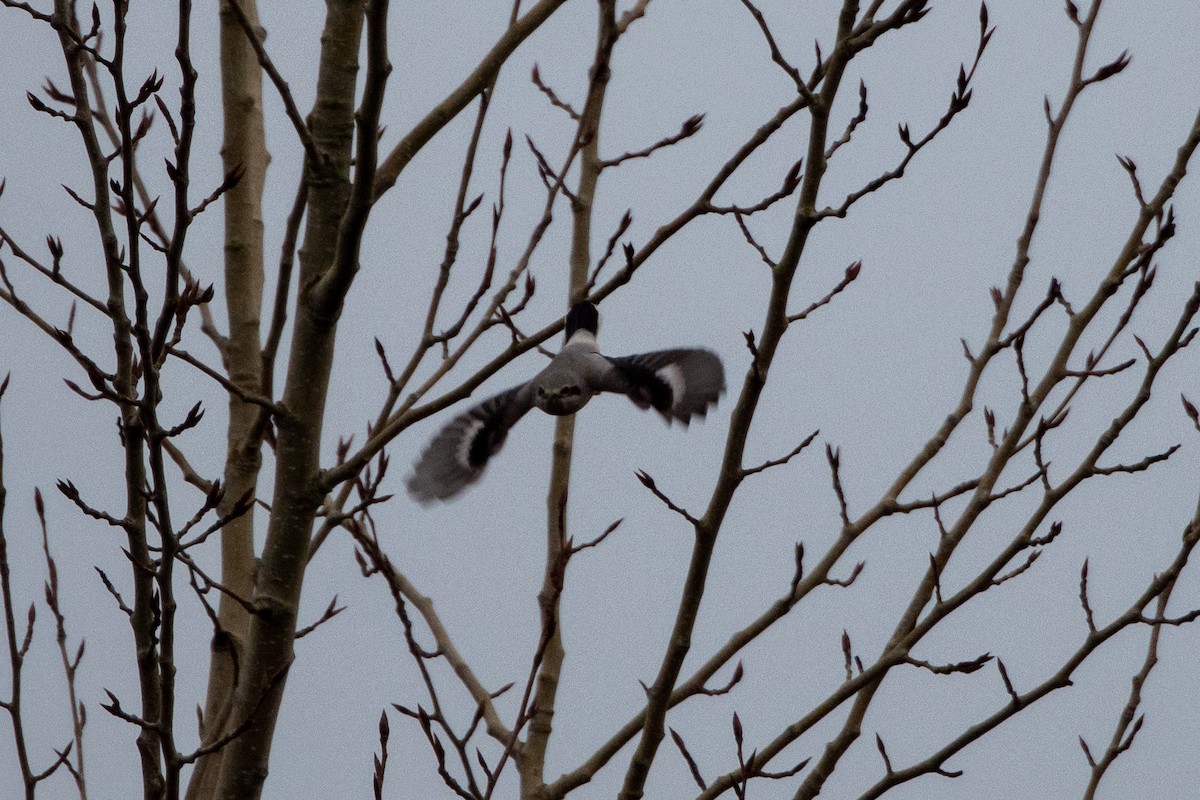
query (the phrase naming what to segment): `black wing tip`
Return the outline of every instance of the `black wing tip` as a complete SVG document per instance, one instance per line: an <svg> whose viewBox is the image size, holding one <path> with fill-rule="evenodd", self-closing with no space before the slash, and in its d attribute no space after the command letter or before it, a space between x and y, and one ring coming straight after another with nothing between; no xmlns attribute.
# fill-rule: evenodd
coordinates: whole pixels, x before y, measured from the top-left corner
<svg viewBox="0 0 1200 800"><path fill-rule="evenodd" d="M694 418L705 419L710 410L716 408L727 387L723 364L719 356L711 350L699 348L688 349L685 355L677 362L684 374L684 396L677 396L672 392L670 408L666 411L670 421L678 421L686 428Z"/></svg>
<svg viewBox="0 0 1200 800"><path fill-rule="evenodd" d="M406 477L404 482L407 495L414 501L423 506L429 506L436 497L436 493L432 492L431 488L418 472L413 472Z"/></svg>
<svg viewBox="0 0 1200 800"><path fill-rule="evenodd" d="M719 401L715 398L710 400L705 400L702 406L695 405L683 408L673 407L666 409L656 409L664 421L670 426L679 423L684 429L688 429L691 423L697 420L704 422L707 418L709 412L716 409Z"/></svg>
<svg viewBox="0 0 1200 800"><path fill-rule="evenodd" d="M446 498L440 497L435 493L430 492L428 488L421 485L417 477L413 474L406 483L406 491L411 500L423 507L428 507L432 506L435 500L445 500Z"/></svg>
<svg viewBox="0 0 1200 800"><path fill-rule="evenodd" d="M419 504L426 506L436 501L446 502L458 496L481 479L489 462L501 449L507 437L509 427L524 413L525 407L519 400L524 384L485 400L460 414L444 426L427 445L405 482L408 495Z"/></svg>
<svg viewBox="0 0 1200 800"><path fill-rule="evenodd" d="M416 470L408 476L405 482L406 492L411 499L423 507L430 507L436 502L447 502L462 493L474 481L446 476L423 474L422 465L418 464Z"/></svg>
<svg viewBox="0 0 1200 800"><path fill-rule="evenodd" d="M597 307L589 301L581 301L573 305L566 318L565 327L565 338L568 342L576 331L583 330L595 335L598 333L599 323L599 313Z"/></svg>
<svg viewBox="0 0 1200 800"><path fill-rule="evenodd" d="M706 400L705 406L688 409L670 409L658 412L669 426L673 426L677 421L684 429L688 429L691 423L696 420L705 421L709 412L717 407L718 403L717 399Z"/></svg>
<svg viewBox="0 0 1200 800"><path fill-rule="evenodd" d="M626 382L625 392L638 408L645 410L653 408L668 425L679 422L685 429L694 418L705 419L727 389L723 365L719 356L713 351L701 348L681 348L610 359ZM664 373L672 368L677 371L674 379L667 378ZM677 390L682 390L683 394L677 396Z"/></svg>

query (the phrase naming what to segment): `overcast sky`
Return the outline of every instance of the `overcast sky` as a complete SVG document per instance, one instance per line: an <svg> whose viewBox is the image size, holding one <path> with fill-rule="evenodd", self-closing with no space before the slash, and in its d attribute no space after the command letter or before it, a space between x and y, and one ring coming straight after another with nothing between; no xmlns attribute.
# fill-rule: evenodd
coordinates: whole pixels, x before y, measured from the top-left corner
<svg viewBox="0 0 1200 800"><path fill-rule="evenodd" d="M1044 143L1043 97L1062 100L1074 47L1074 29L1057 1L997 0L989 11L997 31L977 76L971 108L894 183L815 233L796 276L795 309L821 296L856 259L863 275L841 298L786 335L749 441L748 464L784 454L813 430L840 450L851 511L871 505L953 406L967 371L959 338L978 346L991 323L990 287L1006 279ZM633 474L643 468L680 504L699 513L714 487L733 397L701 424L669 428L620 397L598 398L578 418L569 523L580 540L624 517L620 531L572 564L562 602L566 661L547 776L573 768L644 704L638 681L654 679L691 549L691 531L644 490ZM79 373L46 337L9 310L0 308L0 372L14 375L3 407L9 536L18 606L40 598L44 577L31 502L35 485L45 492L72 637L88 637L80 688L89 707L88 769L93 797L129 797L138 786L132 730L100 710L104 687L136 706L128 629L91 567L128 580L117 534L79 515L52 487L69 479L98 504L117 510L120 483L113 409L79 400L61 383ZM1093 602L1101 620L1119 612L1167 562L1197 502L1200 440L1178 405L1181 390L1200 400L1194 351L1165 373L1154 401L1113 454L1130 461L1180 441L1184 448L1160 470L1091 484L1057 512L1066 532L1027 575L966 609L923 645L921 657L940 662L998 653L1020 686L1042 681L1087 633L1077 599L1079 565L1090 558ZM656 0L616 50L600 142L608 156L647 145L698 112L707 114L702 132L677 148L605 174L596 200L595 247L598 252L628 207L635 219L625 238L637 245L689 203L721 162L795 92L771 60L752 18L737 0ZM1066 130L1020 308L1032 308L1053 275L1071 300L1083 300L1112 262L1137 212L1128 179L1113 154L1133 157L1148 187L1163 176L1200 105L1200 5L1184 0L1108 0L1093 38L1092 66L1132 51L1125 74L1085 94ZM392 445L391 502L377 514L389 555L435 603L467 659L489 687L523 679L536 641L552 419L536 412L520 423L480 484L455 502L422 509L402 494L401 477L447 415L418 424ZM349 611L298 645L263 797L368 797L379 710L424 700L383 583L359 576L348 540L334 536L310 569L301 624L317 617L335 592ZM867 560L854 587L819 591L743 655L748 679L730 697L693 700L669 716L711 777L736 766L728 719L738 711L751 748L767 741L840 683L843 628L865 659L876 657L937 541L927 516L880 525L834 574ZM339 436L362 433L386 393L371 340L377 336L398 361L414 345L442 253L470 112L425 150L375 209L341 329L326 427L326 463ZM657 251L631 283L602 304L601 347L615 355L679 345L707 346L722 355L735 393L749 361L741 331L761 329L769 274L730 218L704 218ZM87 186L74 131L31 110L24 93L64 74L56 39L18 10L0 11L1 226L39 255L47 233L63 237L71 277L89 288L103 284L93 226L57 185ZM1078 797L1089 774L1076 737L1103 749L1145 649L1145 629L1117 637L1060 692L951 760L963 778L916 780L893 797ZM837 506L821 447L745 484L722 530L689 665L696 664L787 588L796 540L817 558L838 534ZM853 115L858 78L870 88L871 116L832 165L821 198L827 204L893 166L901 154L897 122L923 133L943 112L960 63L974 55L978 5L945 0L921 24L887 37L853 65L834 128ZM544 200L524 134L559 162L571 125L527 80L533 62L564 98L581 105L593 44L595 3L572 0L505 67L484 136L476 186L491 205L505 130L516 137L499 263L506 271L518 256ZM911 764L1006 701L994 668L941 679L911 671L889 678L827 795L853 798L883 774L872 736L879 731L896 766ZM508 3L393 4L386 148L459 82L504 28ZM1145 699L1146 728L1103 786L1103 797L1193 797L1200 740L1200 631L1168 629ZM1152 344L1163 340L1200 270L1200 182L1187 179L1175 199L1179 233L1161 256L1158 284L1130 328ZM304 110L311 107L322 4L263 3L269 48ZM219 180L220 116L215 10L197 3L193 52L200 75L194 194ZM28 720L41 764L69 731L50 629L41 625L27 679ZM267 262L275 260L302 153L268 88ZM225 407L218 388L174 364L172 414L204 398L208 416L180 442L202 474L221 473ZM828 53L837 15L833 2L761 2L783 48L806 73L818 38ZM447 797L418 728L394 714L388 797ZM132 4L131 84L157 66L175 102L172 21L158 4ZM755 157L717 199L746 204L770 193L803 150L803 128L793 123ZM564 207L531 266L539 284L526 326L542 326L565 310L568 215ZM1080 400L1054 459L1066 467L1127 400L1136 377L1116 376ZM203 697L209 629L198 607L185 601L180 648L180 719ZM980 523L946 579L963 578L1006 543L1029 504L1017 501ZM917 497L975 474L989 450L977 423L959 432L944 462L913 486ZM187 262L204 283L221 280L221 211L215 208L194 227ZM468 223L451 302L468 298L487 252L487 213ZM648 798L694 795L683 760L665 742L647 788ZM2 253L19 291L62 325L69 302ZM1008 414L1018 399L1012 366L998 366L979 399ZM477 398L527 379L544 361L532 352L488 382ZM766 248L781 251L791 205L752 221ZM612 797L629 758L623 752L578 798ZM841 712L793 745L783 762L818 755ZM92 353L108 352L111 334L81 310L76 328ZM164 130L144 146L142 166L163 192ZM16 764L6 727L0 726L0 786L15 788ZM498 332L463 361L462 376L505 346ZM1200 606L1195 570L1180 583L1172 608ZM754 786L755 797L791 797L795 783ZM213 351L194 329L187 348L217 364ZM461 692L445 680L455 710L470 714ZM68 797L72 787L57 778L43 796ZM195 492L181 483L175 502L190 510ZM1114 361L1138 355L1132 340L1120 343ZM259 497L271 497L267 468Z"/></svg>

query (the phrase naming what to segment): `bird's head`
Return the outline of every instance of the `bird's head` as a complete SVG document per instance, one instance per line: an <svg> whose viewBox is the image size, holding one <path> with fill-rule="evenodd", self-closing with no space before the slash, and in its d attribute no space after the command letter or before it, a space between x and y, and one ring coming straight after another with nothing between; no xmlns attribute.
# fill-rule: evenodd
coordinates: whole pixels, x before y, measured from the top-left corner
<svg viewBox="0 0 1200 800"><path fill-rule="evenodd" d="M590 394L584 392L581 386L574 382L560 384L540 384L536 386L534 404L539 408L547 413L558 416L572 414L580 410L590 398Z"/></svg>

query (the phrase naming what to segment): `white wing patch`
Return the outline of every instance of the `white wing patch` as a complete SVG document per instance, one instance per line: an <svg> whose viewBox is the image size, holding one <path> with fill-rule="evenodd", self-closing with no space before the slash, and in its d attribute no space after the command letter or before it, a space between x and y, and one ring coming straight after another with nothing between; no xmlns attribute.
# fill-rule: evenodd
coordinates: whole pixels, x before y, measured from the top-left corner
<svg viewBox="0 0 1200 800"><path fill-rule="evenodd" d="M468 469L475 469L470 462L470 449L476 436L485 424L485 420L472 416L464 420L455 456L458 463Z"/></svg>
<svg viewBox="0 0 1200 800"><path fill-rule="evenodd" d="M655 374L672 389L672 407L676 407L686 395L687 384L683 370L678 364L670 364L657 370Z"/></svg>
<svg viewBox="0 0 1200 800"><path fill-rule="evenodd" d="M595 335L589 331L583 329L579 329L574 332L567 344L568 346L575 345L581 346L593 351L597 351L597 344Z"/></svg>

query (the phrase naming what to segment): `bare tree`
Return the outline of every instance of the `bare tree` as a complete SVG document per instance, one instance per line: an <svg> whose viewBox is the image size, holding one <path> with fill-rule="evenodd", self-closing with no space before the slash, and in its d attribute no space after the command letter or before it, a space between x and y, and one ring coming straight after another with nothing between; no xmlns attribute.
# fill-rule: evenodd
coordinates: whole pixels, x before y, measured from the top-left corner
<svg viewBox="0 0 1200 800"><path fill-rule="evenodd" d="M0 219L0 301L54 342L77 366L65 383L79 398L117 412L123 498L92 496L65 477L57 488L87 523L119 531L128 572L97 575L130 629L137 698L107 692L100 707L133 730L144 798L258 798L263 792L298 641L342 613L336 594L313 623L301 620L301 594L314 557L335 536L350 544L357 563L341 565L339 591L360 575L385 587L418 682L379 716L374 795L424 779L388 771L394 719L428 744L428 769L457 797L564 798L604 774L625 800L644 797L668 733L687 773L670 797L776 792L815 798L839 775L896 675L993 676L989 713L906 746L903 763L876 731L877 770L846 785L874 799L923 776L959 777L953 757L1065 687L1123 631L1148 629L1145 657L1102 752L1079 737L1089 774L1080 794L1090 799L1144 726L1143 695L1167 629L1200 617L1168 606L1200 535L1200 504L1139 591L1097 607L1085 559L1077 583L1085 636L1044 675L1010 672L997 641L988 652L944 656L944 631L1007 584L1026 580L1071 524L1064 509L1091 484L1174 467L1179 442L1158 450L1136 423L1195 336L1200 290L1165 300L1174 315L1132 332L1176 231L1175 196L1200 139L1198 115L1158 183L1144 182L1133 159L1121 157L1137 203L1120 249L1088 278L1026 286L1066 129L1079 100L1128 68L1127 52L1096 67L1089 53L1104 0L1065 5L1076 38L1061 101L1045 100L1046 140L1007 277L991 291L992 319L961 345L967 368L958 396L938 398L946 417L874 495L850 485L838 442L822 442L836 517L811 523L832 532L817 548L796 542L779 598L760 610L744 604L720 646L693 650L721 543L739 525L730 510L751 484L820 450L818 429L766 430L760 411L789 330L840 308L866 268L857 259L819 289L797 280L817 230L854 216L862 202L891 197L968 112L995 31L983 4L974 39L949 43L963 58L947 104L922 123L901 123L896 161L847 191L827 176L851 154L869 120L867 53L922 25L928 0L843 0L802 68L772 11L740 1L761 36L760 58L783 76L788 90L777 110L727 152L711 154L699 190L673 198L678 212L636 226L630 209L607 230L602 188L623 165L694 145L706 117L698 113L658 140L609 156L625 138L605 113L627 35L650 25L650 1L594 3L594 46L586 74L548 77L535 66L529 79L568 132L553 144L493 124L499 92L526 79L505 69L548 28L565 0L512 3L502 32L444 98L396 135L385 105L398 12L385 0L328 0L307 115L278 66L254 0L221 0L219 54L196 55L192 3L176 5L171 77L136 74L128 3L101 10L3 0L7 16L57 37L64 74L27 98L50 124L67 123L83 145L89 188L63 186L98 235L96 276L82 274L54 234L41 257ZM545 559L528 667L496 687L434 604L444 590L420 588L384 532L396 527L389 447L415 425L463 401L500 370L556 336L569 304L640 291L629 283L684 231L723 224L767 270L756 326L745 332L722 453L707 469L705 509L693 510L644 470L638 480L691 536L689 560L637 711L555 777L548 754L561 735L559 688L571 667L562 601L576 557L603 546L622 521L604 522L578 538L567 531L576 419L557 419L546 499ZM417 156L434 141L450 141L455 123L467 127L440 263L410 280L431 287L422 318L401 321L412 347L397 361L394 343L373 342L385 383L365 431L346 432L323 458L340 328L370 267L360 265L380 201L405 181ZM776 691L771 673L754 674L741 660L752 647L767 647L782 621L803 618L822 589L854 587L888 526L900 522L937 533L918 575L897 576L905 597L881 646L857 647L847 628L835 655L845 674L754 744L741 714L732 713L731 739L673 728L668 718L687 701ZM38 614L31 604L22 630L11 561L0 470L0 574L10 678L6 710L25 797L61 770L86 800L86 703L77 680L85 646L71 643L43 495L35 495L46 587L71 722L67 743L39 762L22 700ZM198 118L205 118L197 64L219 63L223 128L220 178L207 184L196 175ZM192 228L216 207L224 209L223 319L202 279ZM288 158L304 165L281 202L269 195L266 104L282 105ZM532 272L564 207L570 220L561 298L543 304ZM210 476L183 434L212 426L203 409L211 395L229 404L219 478ZM190 699L178 690L180 669L207 677L196 728L178 717ZM196 636L212 640L207 671L178 655ZM1116 410L1071 417L1071 409L1103 396ZM746 450L765 435L778 454L756 463ZM512 190L523 164L533 166L537 191ZM277 267L267 268L267 230L283 241ZM89 332L103 325L112 343L75 331L79 303ZM769 185L747 174L754 160L772 164ZM965 458L949 445L967 436L979 447ZM190 608L209 620L201 631L183 621ZM1200 414L1185 395L1182 410L1200 432ZM35 278L63 294L25 290ZM51 321L69 299L65 328Z"/></svg>

